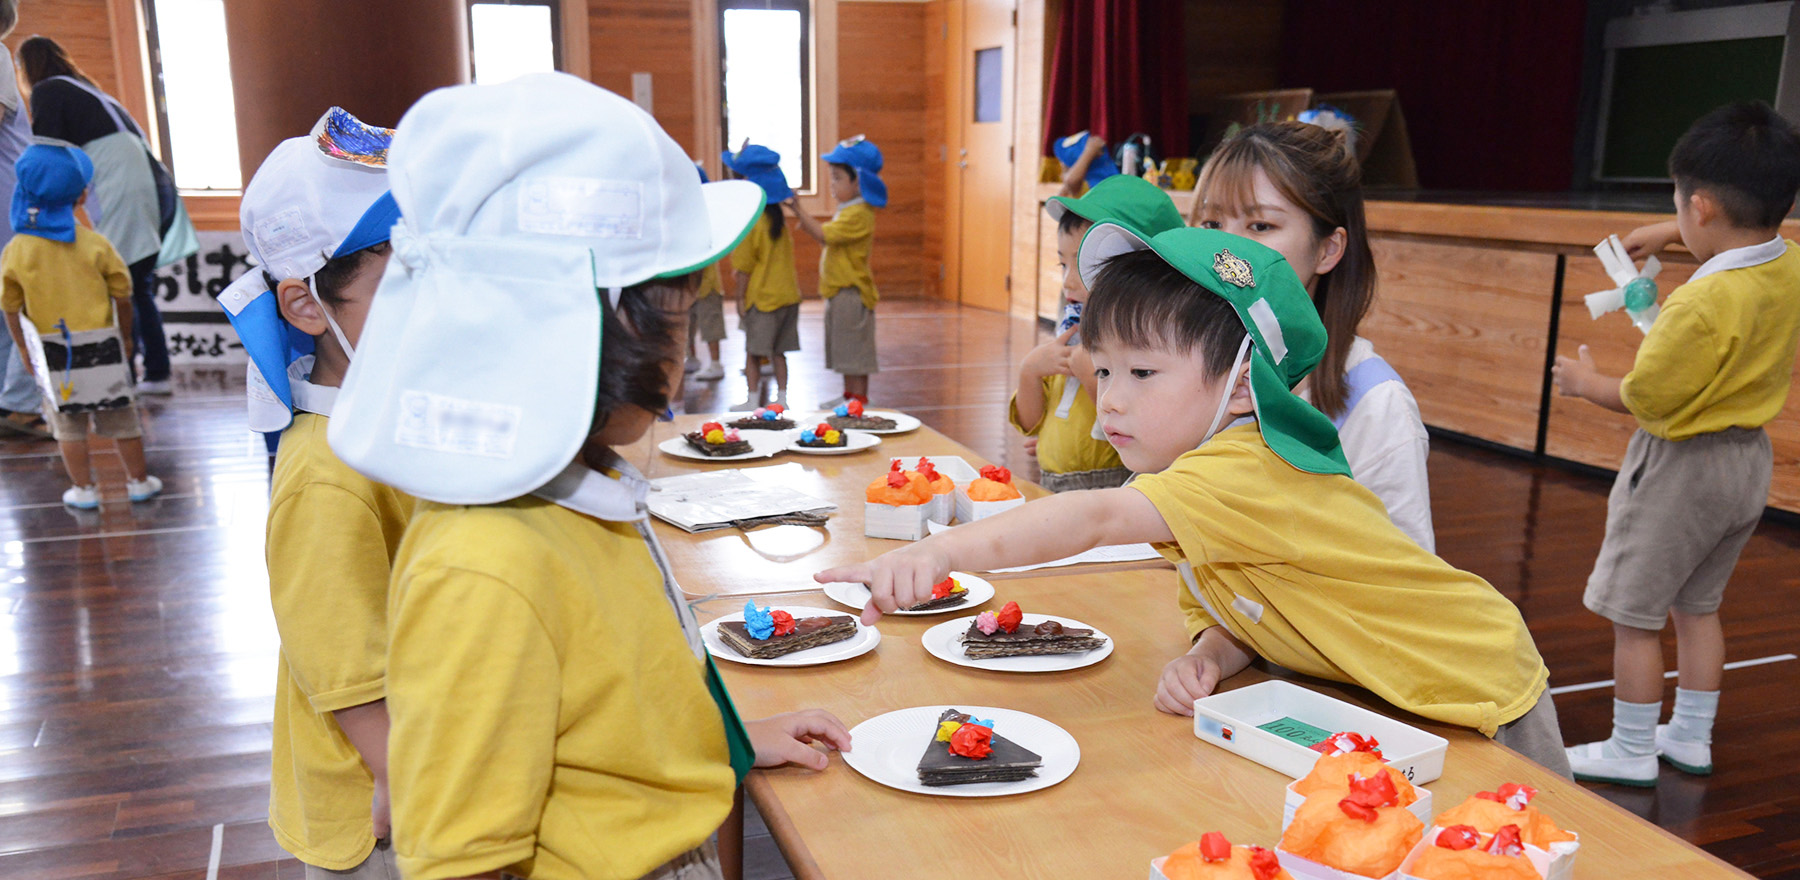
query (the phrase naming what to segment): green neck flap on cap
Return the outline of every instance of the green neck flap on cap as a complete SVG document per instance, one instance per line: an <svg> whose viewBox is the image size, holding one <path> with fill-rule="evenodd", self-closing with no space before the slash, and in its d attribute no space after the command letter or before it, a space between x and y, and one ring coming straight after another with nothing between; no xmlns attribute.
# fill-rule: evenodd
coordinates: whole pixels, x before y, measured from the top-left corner
<svg viewBox="0 0 1800 880"><path fill-rule="evenodd" d="M1151 236L1183 227L1185 222L1169 195L1157 186L1139 177L1128 175L1114 175L1096 185L1080 198L1054 197L1046 200L1046 210L1059 222L1064 212L1073 213L1093 223L1110 221L1119 223L1142 235Z"/></svg>
<svg viewBox="0 0 1800 880"><path fill-rule="evenodd" d="M1132 233L1137 245L1151 249L1182 274L1229 302L1252 339L1250 385L1260 430L1269 447L1295 468L1315 474L1351 474L1335 426L1326 416L1290 390L1316 368L1326 347L1327 334L1308 293L1282 255L1260 243L1216 230L1181 227L1146 238ZM1096 224L1089 238L1107 228L1135 232L1122 223Z"/></svg>

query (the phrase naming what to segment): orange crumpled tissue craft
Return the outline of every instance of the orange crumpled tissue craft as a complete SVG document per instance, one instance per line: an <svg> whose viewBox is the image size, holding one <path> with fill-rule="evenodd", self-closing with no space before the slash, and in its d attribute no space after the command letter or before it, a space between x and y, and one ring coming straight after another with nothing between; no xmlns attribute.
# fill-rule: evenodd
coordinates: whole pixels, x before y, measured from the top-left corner
<svg viewBox="0 0 1800 880"><path fill-rule="evenodd" d="M1349 750L1338 748L1317 759L1311 773L1294 784L1294 791L1304 797L1310 797L1321 792L1335 793L1341 799L1349 794L1349 780L1353 777L1372 777L1379 773L1389 776L1398 792L1398 806L1408 807L1418 800L1417 789L1399 772L1383 762L1378 740L1353 734L1337 734L1325 742L1340 741L1351 746Z"/></svg>
<svg viewBox="0 0 1800 880"><path fill-rule="evenodd" d="M1422 838L1425 829L1418 818L1398 804L1398 789L1386 773L1367 778L1350 779L1348 794L1340 798L1338 792L1324 792L1308 797L1281 838L1280 849L1329 867L1367 877L1380 878L1393 872Z"/></svg>
<svg viewBox="0 0 1800 880"><path fill-rule="evenodd" d="M917 472L925 478L932 494L937 495L943 495L952 492L955 486L954 482L947 476L938 471L933 463L927 457L921 457L918 462Z"/></svg>
<svg viewBox="0 0 1800 880"><path fill-rule="evenodd" d="M930 501L931 493L926 478L916 472L903 471L899 462L894 460L889 472L869 485L866 490L867 503L901 506L923 505Z"/></svg>
<svg viewBox="0 0 1800 880"><path fill-rule="evenodd" d="M1007 468L990 465L981 467L979 477L969 483L967 491L970 500L987 502L1011 500L1021 498L1022 494L1012 482L1012 476Z"/></svg>
<svg viewBox="0 0 1800 880"><path fill-rule="evenodd" d="M1422 850L1409 868L1408 875L1424 880L1541 880L1537 869L1524 854L1518 826L1512 825L1503 826L1498 833L1484 840L1480 832L1467 824L1441 828L1433 845Z"/></svg>
<svg viewBox="0 0 1800 880"><path fill-rule="evenodd" d="M1291 880L1291 875L1280 867L1277 857L1272 851L1257 846L1232 846L1221 832L1207 832L1201 839L1182 846L1168 856L1160 871L1169 880Z"/></svg>
<svg viewBox="0 0 1800 880"><path fill-rule="evenodd" d="M1480 792L1459 805L1438 815L1434 821L1438 826L1468 825L1485 835L1493 835L1506 825L1519 826L1523 843L1548 850L1551 844L1578 840L1577 836L1558 827L1554 821L1529 803L1538 794L1533 787L1507 782L1495 792Z"/></svg>

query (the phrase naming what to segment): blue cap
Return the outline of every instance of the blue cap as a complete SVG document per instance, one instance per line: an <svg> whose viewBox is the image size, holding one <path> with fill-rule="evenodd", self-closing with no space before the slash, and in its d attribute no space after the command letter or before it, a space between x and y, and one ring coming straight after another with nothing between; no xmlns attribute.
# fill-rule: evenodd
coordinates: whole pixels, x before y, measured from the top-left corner
<svg viewBox="0 0 1800 880"><path fill-rule="evenodd" d="M878 175L883 167L883 157L880 149L863 135L857 135L841 142L822 158L828 163L846 165L856 171L860 194L864 201L874 207L884 207L888 202L887 188Z"/></svg>
<svg viewBox="0 0 1800 880"><path fill-rule="evenodd" d="M1054 141L1052 152L1056 159L1066 168L1073 167L1085 151L1091 137L1090 132L1084 131ZM1102 150L1091 162L1084 179L1091 188L1104 180L1122 173L1112 157L1107 151Z"/></svg>
<svg viewBox="0 0 1800 880"><path fill-rule="evenodd" d="M400 211L392 192L388 191L379 196L365 211L345 239L333 253L332 258L339 258L390 240L392 227L400 221Z"/></svg>
<svg viewBox="0 0 1800 880"><path fill-rule="evenodd" d="M779 168L780 154L762 145L750 144L735 154L725 150L721 155L723 163L743 178L761 186L767 195L767 204L779 204L792 197L793 193L784 175Z"/></svg>
<svg viewBox="0 0 1800 880"><path fill-rule="evenodd" d="M14 232L72 243L75 239L74 205L91 182L94 170L90 158L77 146L60 142L39 142L28 146L16 160L17 185L12 196L10 220Z"/></svg>
<svg viewBox="0 0 1800 880"><path fill-rule="evenodd" d="M704 168L699 162L695 162L695 168L702 183L709 183L710 179Z"/></svg>

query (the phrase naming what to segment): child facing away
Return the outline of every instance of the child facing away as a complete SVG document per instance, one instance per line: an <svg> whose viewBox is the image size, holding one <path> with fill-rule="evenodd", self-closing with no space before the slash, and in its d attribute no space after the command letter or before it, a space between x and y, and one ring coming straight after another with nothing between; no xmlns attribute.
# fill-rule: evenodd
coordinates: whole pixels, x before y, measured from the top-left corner
<svg viewBox="0 0 1800 880"><path fill-rule="evenodd" d="M1086 130L1057 139L1052 146L1052 153L1064 171L1058 198L1073 198L1083 195L1087 190L1122 172L1107 150L1107 142L1102 138Z"/></svg>
<svg viewBox="0 0 1800 880"><path fill-rule="evenodd" d="M1561 392L1634 417L1638 422L1609 498L1605 537L1584 595L1585 607L1613 622L1615 692L1612 735L1606 740L1571 747L1568 755L1577 778L1641 786L1656 784L1658 756L1682 772L1711 773L1711 734L1722 680L1725 646L1718 611L1732 569L1765 510L1772 472L1772 447L1763 427L1783 409L1789 391L1800 332L1800 247L1780 237L1780 226L1800 190L1800 131L1763 103L1741 103L1717 109L1696 122L1673 147L1668 166L1675 185L1676 221L1638 229L1627 238L1633 257L1650 255L1678 239L1703 263L1686 283L1669 294L1638 350L1632 368L1622 379L1601 374L1584 345L1576 358L1558 356L1554 376ZM1672 617L1676 625L1679 677L1671 722L1659 726L1664 682L1659 632Z"/></svg>
<svg viewBox="0 0 1800 880"><path fill-rule="evenodd" d="M1400 376L1357 331L1375 298L1376 270L1365 224L1359 165L1345 133L1302 122L1273 122L1250 126L1226 139L1208 159L1199 177L1189 221L1203 228L1218 229L1258 241L1280 252L1305 286L1326 328L1328 340L1320 363L1297 391L1332 420L1337 428L1353 478L1381 498L1390 519L1423 548L1435 552L1427 464L1429 440L1417 402Z"/></svg>
<svg viewBox="0 0 1800 880"><path fill-rule="evenodd" d="M1080 312L1089 296L1075 262L1081 238L1094 223L1111 219L1147 237L1183 226L1182 219L1170 197L1156 186L1138 177L1115 175L1099 183L1080 198L1053 197L1045 201L1045 212L1058 223L1057 250L1063 276L1064 317L1058 337L1031 350L1021 363L1018 386L1009 408L1009 422L1027 436L1027 451L1038 457L1041 485L1053 492L1122 486L1131 475L1115 451L1095 429L1096 417L1091 362L1078 342Z"/></svg>
<svg viewBox="0 0 1800 880"><path fill-rule="evenodd" d="M932 537L862 564L819 573L817 580L866 582L873 595L864 620L919 601L952 569L983 570L1049 560L1100 545L1152 542L1178 568L1179 600L1194 647L1166 666L1157 685L1156 705L1170 714L1191 715L1193 703L1258 657L1305 674L1364 687L1403 710L1481 732L1566 776L1566 762L1545 666L1517 608L1478 576L1459 570L1421 548L1388 520L1377 497L1351 479L1330 420L1290 391L1319 360L1326 334L1298 278L1277 252L1246 239L1213 230L1177 229L1147 240L1110 221L1096 225L1083 241L1078 264L1092 291L1083 322L1083 343L1095 361L1101 428L1137 478L1125 488L1062 493Z"/></svg>
<svg viewBox="0 0 1800 880"><path fill-rule="evenodd" d="M747 143L737 154L723 153L722 162L740 177L760 186L767 197L763 213L731 255L735 289L742 293L741 325L745 336L747 400L732 411L752 411L770 402L787 406L788 374L787 353L801 349L798 328L800 295L791 233L786 229L782 204L795 196L779 167L780 155L767 147ZM777 392L772 398L764 392L762 366L771 366Z"/></svg>
<svg viewBox="0 0 1800 880"><path fill-rule="evenodd" d="M105 237L75 221L75 209L83 203L94 172L92 163L80 148L59 142L31 144L16 161L17 185L12 195L10 221L16 234L0 255L0 309L23 366L44 392L44 408L72 486L62 494L63 503L75 509L96 509L101 497L92 469L87 439L90 431L113 440L127 470L127 494L132 502L144 502L162 491L161 479L147 473L140 419L133 398L129 366L133 353L130 271ZM40 376L30 357L23 315L39 336L51 376Z"/></svg>
<svg viewBox="0 0 1800 880"><path fill-rule="evenodd" d="M719 264L715 263L702 270L700 285L696 293L696 301L688 316L687 354L684 364L684 373L694 373L694 378L701 381L716 381L723 378L724 370L721 360L720 344L726 333L723 308L724 292ZM695 344L696 334L706 345L711 360L703 366L698 359ZM702 183L710 182L703 168L696 163L696 168Z"/></svg>
<svg viewBox="0 0 1800 880"><path fill-rule="evenodd" d="M821 256L820 293L826 300L826 368L844 375L843 396L819 403L820 410L830 410L852 398L868 403L869 375L878 371L875 307L879 297L869 265L875 226L874 209L887 206L888 191L879 174L883 166L882 152L861 134L843 141L821 158L830 165L830 191L839 208L831 221L821 225L791 197L786 203L801 229L824 245Z"/></svg>
<svg viewBox="0 0 1800 880"><path fill-rule="evenodd" d="M389 181L402 216L392 232L392 252L327 431L331 449L352 468L419 498L389 583L387 695L394 845L407 880L436 880L504 870L534 879L719 877L710 837L730 810L733 792L751 765L795 761L822 770L828 759L811 741L847 749L848 732L826 712L805 711L740 724L653 532L645 506L648 483L612 450L639 439L679 385L685 319L700 268L730 253L761 211L763 191L746 181L700 183L679 147L636 104L564 73L429 92L400 120L389 156ZM643 199L611 199L603 187L643 194Z"/></svg>
<svg viewBox="0 0 1800 880"><path fill-rule="evenodd" d="M271 479L265 553L273 613L280 637L273 721L269 824L279 845L314 872L372 878L398 875L390 838L386 760L389 726L385 702L388 585L392 562L416 503L409 495L355 473L332 453L325 441L333 404L389 256L389 231L398 215L382 162L392 132L365 126L340 108L332 108L309 135L283 140L263 162L244 190L240 212L244 245L259 268L246 273L219 297L251 361L246 377L250 429L281 435Z"/></svg>

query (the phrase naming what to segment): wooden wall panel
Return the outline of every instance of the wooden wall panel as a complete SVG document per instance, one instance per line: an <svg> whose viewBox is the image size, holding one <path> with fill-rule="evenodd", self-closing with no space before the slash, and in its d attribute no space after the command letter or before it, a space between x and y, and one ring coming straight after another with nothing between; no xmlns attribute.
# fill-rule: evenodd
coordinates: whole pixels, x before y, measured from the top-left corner
<svg viewBox="0 0 1800 880"><path fill-rule="evenodd" d="M30 36L41 35L55 40L67 50L76 64L104 91L116 95L120 81L114 49L108 0L26 0L19 4L19 22L12 35L4 42L16 54L18 45Z"/></svg>
<svg viewBox="0 0 1800 880"><path fill-rule="evenodd" d="M1381 278L1375 307L1360 329L1405 379L1417 397L1425 423L1523 449L1535 448L1556 258L1552 254L1505 250L1379 236L1372 242Z"/></svg>
<svg viewBox="0 0 1800 880"><path fill-rule="evenodd" d="M924 4L909 2L847 2L838 4L838 132L820 132L821 149L828 149L837 139L861 133L881 147L885 162L882 178L889 188L889 206L877 211L877 233L871 268L884 296L918 296L936 276L935 261L925 258L927 153L935 164L938 149L926 139L927 98L925 34L927 11Z"/></svg>
<svg viewBox="0 0 1800 880"><path fill-rule="evenodd" d="M696 150L694 64L690 0L589 0L590 71L592 82L626 97L631 97L632 73L645 72L652 74L654 116L676 142L691 154Z"/></svg>
<svg viewBox="0 0 1800 880"><path fill-rule="evenodd" d="M1057 253L1058 221L1052 220L1039 204L1036 211L1037 231L1035 246L1037 253L1042 255L1035 278L1036 299L1034 312L1037 317L1055 320L1060 318L1063 299L1061 295L1062 275Z"/></svg>
<svg viewBox="0 0 1800 880"><path fill-rule="evenodd" d="M946 299L946 256L948 225L947 177L949 165L946 106L948 98L948 10L946 0L926 0L921 34L926 92L922 111L924 187L922 200L924 228L920 258L925 279L922 295Z"/></svg>
<svg viewBox="0 0 1800 880"><path fill-rule="evenodd" d="M1272 89L1280 85L1281 44L1284 3L1279 0L1187 0L1183 5L1184 44L1186 59L1189 114L1208 113L1212 108L1212 98L1223 95Z"/></svg>

